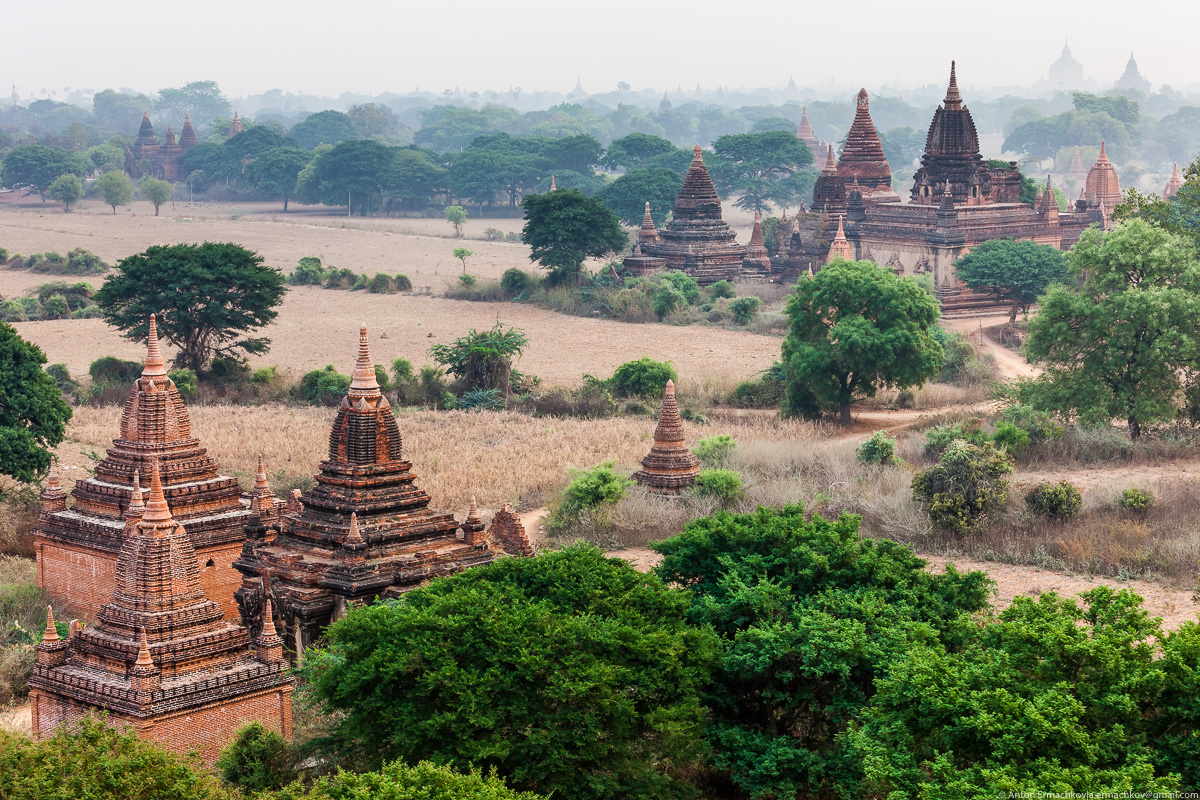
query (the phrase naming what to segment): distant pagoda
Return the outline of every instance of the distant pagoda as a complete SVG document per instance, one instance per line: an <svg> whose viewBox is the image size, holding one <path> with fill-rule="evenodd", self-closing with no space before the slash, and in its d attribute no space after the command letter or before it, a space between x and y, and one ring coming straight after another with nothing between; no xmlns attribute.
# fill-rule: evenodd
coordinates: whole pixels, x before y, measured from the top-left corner
<svg viewBox="0 0 1200 800"><path fill-rule="evenodd" d="M881 140L870 116L868 95L864 87L857 95L856 113L837 164L837 170L844 183L848 185L857 180L865 202L899 202L900 198L893 189L891 171L883 151Z"/></svg>
<svg viewBox="0 0 1200 800"><path fill-rule="evenodd" d="M674 391L674 383L669 379L665 387L662 407L654 435L654 443L649 453L642 461L642 469L634 473L633 479L652 493L668 495L682 493L693 485L699 472L699 460L687 447Z"/></svg>
<svg viewBox="0 0 1200 800"><path fill-rule="evenodd" d="M1099 156L1088 173L1085 188L1085 199L1089 205L1100 208L1103 213L1106 225L1115 207L1122 199L1120 184L1115 168L1108 159L1106 152L1106 144L1102 139Z"/></svg>
<svg viewBox="0 0 1200 800"><path fill-rule="evenodd" d="M807 106L802 106L802 119L797 127L796 135L813 153L814 161L819 160L823 155L823 149L808 118L807 113Z"/></svg>
<svg viewBox="0 0 1200 800"><path fill-rule="evenodd" d="M743 264L743 277L765 277L771 274L772 268L769 251L765 244L760 211L755 210L754 219L751 237L746 249ZM783 229L783 220L779 229ZM786 210L783 217L786 221Z"/></svg>
<svg viewBox="0 0 1200 800"><path fill-rule="evenodd" d="M1067 180L1073 180L1082 185L1086 180L1089 171L1082 161L1081 149L1077 146L1068 169L1065 176Z"/></svg>
<svg viewBox="0 0 1200 800"><path fill-rule="evenodd" d="M1118 91L1122 90L1139 92L1143 94L1150 94L1152 90L1151 82L1141 75L1132 51L1125 70L1121 77L1114 83L1114 89Z"/></svg>
<svg viewBox="0 0 1200 800"><path fill-rule="evenodd" d="M417 486L412 462L403 457L401 435L394 415L377 382L364 323L360 330L358 355L351 384L340 405L329 438L329 458L321 463L315 487L292 499L276 525L264 520L250 522L242 555L234 564L244 578L235 596L246 626L257 631L264 600L273 599L292 653L301 653L323 628L345 614L350 604L369 603L380 597L394 598L434 577L459 572L468 567L489 562L494 557L485 537L471 525L461 526L450 513L430 510L430 496Z"/></svg>
<svg viewBox="0 0 1200 800"><path fill-rule="evenodd" d="M1184 185L1184 181L1179 172L1177 163L1173 163L1173 171L1164 189L1163 194L1163 199L1169 199L1177 195L1179 191Z"/></svg>

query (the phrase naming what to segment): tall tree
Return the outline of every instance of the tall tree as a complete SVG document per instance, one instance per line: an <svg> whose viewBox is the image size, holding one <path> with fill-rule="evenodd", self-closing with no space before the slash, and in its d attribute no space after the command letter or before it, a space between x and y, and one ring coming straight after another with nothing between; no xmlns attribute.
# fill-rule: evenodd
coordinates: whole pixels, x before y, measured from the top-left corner
<svg viewBox="0 0 1200 800"><path fill-rule="evenodd" d="M609 145L602 161L603 165L612 170L623 169L632 170L644 167L648 160L655 157L674 153L677 149L668 139L644 133L634 132L614 141Z"/></svg>
<svg viewBox="0 0 1200 800"><path fill-rule="evenodd" d="M372 140L353 140L341 142L314 162L314 178L326 188L331 205L349 205L363 212L381 209L383 189L388 180L388 172L395 163L396 149Z"/></svg>
<svg viewBox="0 0 1200 800"><path fill-rule="evenodd" d="M195 128L206 128L215 118L232 113L232 104L221 92L218 85L214 80L191 82L179 87L161 89L156 107L158 112L169 119L181 120L189 113Z"/></svg>
<svg viewBox="0 0 1200 800"><path fill-rule="evenodd" d="M205 243L201 244L155 245L118 263L117 273L107 278L95 297L106 321L134 341L146 340L149 315L158 314L158 334L179 349L174 362L177 367L203 372L215 357L242 359L245 354L260 354L269 350L270 340L264 337L247 337L243 335L267 325L277 317L276 309L287 289L281 271L264 266L262 256L232 243Z"/></svg>
<svg viewBox="0 0 1200 800"><path fill-rule="evenodd" d="M105 89L93 95L93 113L96 120L100 125L111 129L124 136L132 136L137 133L144 111L151 109L151 100L144 95L133 95L117 92L111 89Z"/></svg>
<svg viewBox="0 0 1200 800"><path fill-rule="evenodd" d="M813 164L813 155L806 145L790 131L775 131L722 136L713 144L716 157L710 167L715 183L724 196L740 195L734 204L741 208L765 212L772 203L785 207L812 186L813 176L802 171Z"/></svg>
<svg viewBox="0 0 1200 800"><path fill-rule="evenodd" d="M391 109L384 105L373 103L354 105L347 113L359 138L370 138L382 140L388 140L394 135L399 126L399 122L395 114Z"/></svg>
<svg viewBox="0 0 1200 800"><path fill-rule="evenodd" d="M145 178L139 184L139 191L143 198L154 205L155 211L155 216L159 216L160 207L172 199L174 192L174 188L170 182L153 178Z"/></svg>
<svg viewBox="0 0 1200 800"><path fill-rule="evenodd" d="M1063 414L1075 414L1088 423L1107 424L1115 418L1126 420L1131 439L1140 439L1144 425L1173 419L1181 399L1200 404L1200 263L1191 242L1140 219L1131 219L1106 233L1094 228L1086 230L1070 256L1071 273L1084 279L1081 287L1052 286L1043 298L1038 315L1031 321L1025 355L1046 369L1031 389L1034 401L1048 410Z"/></svg>
<svg viewBox="0 0 1200 800"><path fill-rule="evenodd" d="M24 144L13 148L5 155L0 173L0 184L12 189L26 189L39 194L44 202L47 198L50 185L61 175L69 173L82 179L88 176L94 168L90 160L85 156L68 152L52 146L37 144Z"/></svg>
<svg viewBox="0 0 1200 800"><path fill-rule="evenodd" d="M69 211L84 195L84 187L79 177L70 173L66 173L55 179L48 188L49 197L63 204L65 213Z"/></svg>
<svg viewBox="0 0 1200 800"><path fill-rule="evenodd" d="M33 482L49 468L52 449L63 440L65 426L72 416L72 410L63 399L57 384L42 368L47 359L38 347L23 340L11 326L0 322L0 473L24 482Z"/></svg>
<svg viewBox="0 0 1200 800"><path fill-rule="evenodd" d="M578 190L562 189L544 194L527 196L524 203L525 219L522 235L523 241L531 247L531 260L539 262L542 267L575 274L577 280L585 258L602 257L621 250L627 245L628 238L615 214L599 199L588 197Z"/></svg>
<svg viewBox="0 0 1200 800"><path fill-rule="evenodd" d="M321 144L337 145L341 142L358 138L352 119L340 111L326 110L310 115L291 129L290 134L303 149L312 150Z"/></svg>
<svg viewBox="0 0 1200 800"><path fill-rule="evenodd" d="M281 197L283 201L283 210L287 212L289 199L295 196L298 176L311 160L312 154L296 147L281 146L270 149L256 156L246 167L246 176L257 191Z"/></svg>
<svg viewBox="0 0 1200 800"><path fill-rule="evenodd" d="M111 206L115 215L117 206L128 206L133 202L134 194L134 187L130 178L120 171L113 171L102 174L94 183L94 187L103 199L105 203Z"/></svg>
<svg viewBox="0 0 1200 800"><path fill-rule="evenodd" d="M650 202L652 216L657 225L665 224L668 213L673 209L676 197L682 188L683 178L672 170L660 168L630 170L597 192L596 196L612 209L626 225L640 225L644 215L645 203Z"/></svg>
<svg viewBox="0 0 1200 800"><path fill-rule="evenodd" d="M1066 256L1059 249L1029 241L995 239L981 243L956 262L957 275L969 288L986 292L999 299L1011 303L1010 322L1015 322L1018 311L1029 306L1052 284L1064 282L1068 276Z"/></svg>
<svg viewBox="0 0 1200 800"><path fill-rule="evenodd" d="M604 150L600 142L588 133L551 139L546 142L542 154L551 170L569 170L587 176L594 174L594 167L600 163Z"/></svg>
<svg viewBox="0 0 1200 800"><path fill-rule="evenodd" d="M869 261L834 260L809 280L799 281L786 306L791 325L782 347L787 386L785 409L789 414L811 416L823 410L838 408L842 426L851 425L851 402L871 396L884 387L907 388L920 385L936 376L945 361L944 351L929 331L940 315L937 301L911 278L901 278Z"/></svg>

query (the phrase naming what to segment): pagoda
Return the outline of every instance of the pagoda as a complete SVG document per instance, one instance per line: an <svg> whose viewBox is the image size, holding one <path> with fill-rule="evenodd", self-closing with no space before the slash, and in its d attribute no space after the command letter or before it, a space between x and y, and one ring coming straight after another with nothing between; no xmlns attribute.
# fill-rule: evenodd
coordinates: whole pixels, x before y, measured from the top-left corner
<svg viewBox="0 0 1200 800"><path fill-rule="evenodd" d="M949 84L943 104L937 108L929 128L924 153L920 167L914 176L914 185L911 191L911 202L922 204L936 204L941 202L941 190L948 181L951 193L957 205L978 205L988 200L991 193L991 172L980 154L979 140L971 114L962 101L955 75L955 65L952 60Z"/></svg>
<svg viewBox="0 0 1200 800"><path fill-rule="evenodd" d="M282 628L294 654L299 654L329 624L344 615L351 604L369 603L380 597L394 598L437 576L448 575L494 559L485 537L462 528L452 514L429 509L430 496L417 486L412 462L403 457L401 435L394 415L377 382L364 323L360 330L357 360L348 392L341 402L329 438L329 458L321 463L314 488L293 498L274 524L258 519L247 525L247 540L235 566L244 579L235 596L245 625L257 631L264 602L269 596L280 616Z"/></svg>
<svg viewBox="0 0 1200 800"><path fill-rule="evenodd" d="M241 577L231 564L239 556L245 535L243 529L252 512L241 501L237 479L219 474L218 466L191 431L188 410L165 365L158 340L156 318L151 315L144 369L129 393L120 421L119 436L94 468L94 474L77 482L71 494L75 504L67 507L64 493L62 502L45 502L33 529L37 566L37 583L56 602L83 616L94 616L113 595L118 579L117 563L128 529L123 518L134 494L135 474L148 475L151 463L158 463L163 489L177 519L186 525L193 553L200 563L199 584L229 618L238 616L233 596Z"/></svg>
<svg viewBox="0 0 1200 800"><path fill-rule="evenodd" d="M743 261L743 275L753 277L765 277L771 274L771 263L769 251L766 246L762 230L761 215L756 209L754 216L754 221L750 241L746 248L745 257ZM781 230L784 228L781 220ZM786 210L783 217L786 219Z"/></svg>
<svg viewBox="0 0 1200 800"><path fill-rule="evenodd" d="M257 722L289 739L291 735L291 696L295 681L286 671L281 638L276 635L269 613L263 630L253 643L245 626L224 619L221 607L206 595L201 583L201 568L189 534L171 513L156 458L149 463L150 493L144 505L137 476L124 518L124 530L112 598L97 612L97 623L84 627L74 622L65 641L57 635L51 610L30 683L33 737L40 738L94 710L106 712L111 723L130 725L139 735L182 755L196 750L209 765L247 722ZM57 510L65 509L65 494L50 503Z"/></svg>
<svg viewBox="0 0 1200 800"><path fill-rule="evenodd" d="M231 139L235 136L244 131L244 126L242 121L239 116L236 110L227 132L227 139Z"/></svg>
<svg viewBox="0 0 1200 800"><path fill-rule="evenodd" d="M161 145L156 136L153 125L149 119L148 112L144 111L138 135L134 143L126 148L125 165L126 172L135 180L143 175L143 167L140 162L147 161L153 164L155 156Z"/></svg>
<svg viewBox="0 0 1200 800"><path fill-rule="evenodd" d="M190 113L185 113L185 118L184 125L180 134L178 143L181 151L185 153L193 147L200 143L193 127L190 117Z"/></svg>
<svg viewBox="0 0 1200 800"><path fill-rule="evenodd" d="M811 210L831 215L845 214L847 206L847 192L846 183L839 174L834 156L832 145L828 145L824 167L817 178L814 186Z"/></svg>
<svg viewBox="0 0 1200 800"><path fill-rule="evenodd" d="M857 95L856 113L837 164L837 171L846 186L857 180L865 202L899 202L900 198L893 189L890 167L883 152L881 141L869 113L869 97L864 87Z"/></svg>
<svg viewBox="0 0 1200 800"><path fill-rule="evenodd" d="M815 160L820 157L825 149L821 147L810 122L807 116L807 106L802 106L802 119L797 127L796 135L812 152Z"/></svg>
<svg viewBox="0 0 1200 800"><path fill-rule="evenodd" d="M670 222L658 232L656 241L641 242L641 251L645 256L663 258L669 268L683 270L705 285L724 279L733 280L739 275L745 255L745 247L736 243L736 234L722 218L721 202L703 160L701 147L696 144L692 161L675 202L673 216Z"/></svg>
<svg viewBox="0 0 1200 800"><path fill-rule="evenodd" d="M839 217L837 231L831 244L828 256L829 261L836 259L851 260L855 260L854 251L846 238L843 222L843 218Z"/></svg>
<svg viewBox="0 0 1200 800"><path fill-rule="evenodd" d="M1125 70L1121 77L1114 83L1114 89L1118 91L1122 90L1139 92L1143 94L1150 94L1152 89L1150 81L1141 75L1132 51Z"/></svg>
<svg viewBox="0 0 1200 800"><path fill-rule="evenodd" d="M154 174L162 180L173 181L181 180L185 177L181 157L184 151L177 142L172 128L169 124L165 141L154 155L152 161Z"/></svg>
<svg viewBox="0 0 1200 800"><path fill-rule="evenodd" d="M1065 176L1066 180L1073 180L1082 186L1086 179L1088 174L1088 170L1085 166L1082 159L1081 149L1077 146L1068 169Z"/></svg>
<svg viewBox="0 0 1200 800"><path fill-rule="evenodd" d="M661 413L655 430L653 447L642 461L642 469L633 474L633 479L652 493L670 495L679 494L692 486L699 472L699 459L688 449L684 437L682 424L675 397L673 380L668 380L665 387Z"/></svg>
<svg viewBox="0 0 1200 800"><path fill-rule="evenodd" d="M1106 143L1102 139L1099 156L1088 173L1085 186L1085 198L1089 205L1100 208L1103 213L1106 227L1114 208L1122 199L1121 190L1118 177L1114 167L1106 156Z"/></svg>
<svg viewBox="0 0 1200 800"><path fill-rule="evenodd" d="M1173 171L1164 189L1163 194L1163 199L1169 199L1177 195L1179 191L1184 185L1184 181L1179 173L1177 163L1173 163Z"/></svg>

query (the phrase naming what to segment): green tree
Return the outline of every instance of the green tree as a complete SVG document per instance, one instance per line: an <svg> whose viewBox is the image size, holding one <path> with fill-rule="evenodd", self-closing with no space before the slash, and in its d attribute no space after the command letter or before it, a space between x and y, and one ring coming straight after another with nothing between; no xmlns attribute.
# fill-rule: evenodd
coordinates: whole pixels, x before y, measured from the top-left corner
<svg viewBox="0 0 1200 800"><path fill-rule="evenodd" d="M524 202L525 216L522 239L531 249L530 261L537 261L543 268L559 270L579 277L584 260L590 257L601 257L621 250L626 246L628 238L616 216L601 200L587 197L577 190L563 190L527 197Z"/></svg>
<svg viewBox="0 0 1200 800"><path fill-rule="evenodd" d="M46 145L36 144L24 144L13 148L5 155L0 172L0 184L12 189L25 189L32 193L36 192L44 202L47 197L50 186L60 175L71 173L82 179L90 174L94 167L87 157Z"/></svg>
<svg viewBox="0 0 1200 800"><path fill-rule="evenodd" d="M455 197L472 200L480 206L491 205L499 193L506 190L507 181L503 173L505 159L501 154L487 150L467 149L456 155L453 159L449 168L448 183Z"/></svg>
<svg viewBox="0 0 1200 800"><path fill-rule="evenodd" d="M117 206L128 206L133 203L134 189L132 181L122 172L114 171L104 173L94 183L94 187L103 199L105 203L111 206L115 215Z"/></svg>
<svg viewBox="0 0 1200 800"><path fill-rule="evenodd" d="M526 792L518 792L507 788L503 780L494 774L483 776L478 770L463 774L446 767L424 762L409 766L399 761L385 763L379 771L365 772L340 771L337 775L318 779L309 791L303 791L298 784L272 795L260 795L261 800L370 800L545 800L544 796Z"/></svg>
<svg viewBox="0 0 1200 800"><path fill-rule="evenodd" d="M96 170L102 173L124 170L124 140L115 137L86 150L86 155L92 163Z"/></svg>
<svg viewBox="0 0 1200 800"><path fill-rule="evenodd" d="M204 129L218 117L229 115L233 109L231 103L221 92L218 85L214 80L190 82L181 87L160 89L156 108L158 113L170 119L180 120L189 114L196 129Z"/></svg>
<svg viewBox="0 0 1200 800"><path fill-rule="evenodd" d="M285 739L279 734L266 728L259 722L254 722L240 730L234 740L221 753L215 764L225 782L249 793L261 792L280 788L289 783L296 777L295 760L293 752Z"/></svg>
<svg viewBox="0 0 1200 800"><path fill-rule="evenodd" d="M427 759L459 769L495 769L511 786L573 800L605 800L630 797L672 798L691 795L675 776L679 770L698 767L702 754L700 735L705 713L698 698L717 656L713 634L686 624L684 593L589 546L575 546L533 558L506 558L435 582L392 601L354 609L327 630L325 649L310 650L303 673L325 710L337 712L330 744L371 764L395 757L410 762Z"/></svg>
<svg viewBox="0 0 1200 800"><path fill-rule="evenodd" d="M929 331L939 317L938 302L911 279L901 278L870 262L836 260L825 266L812 280L799 281L786 306L791 328L782 346L787 385L786 413L810 416L824 409L839 408L841 425L851 425L850 404L857 398L873 396L882 387L906 388L919 385L937 375L944 361L944 351Z"/></svg>
<svg viewBox="0 0 1200 800"><path fill-rule="evenodd" d="M353 105L345 115L350 119L358 138L388 140L394 136L399 126L399 122L395 114L391 109L384 105L372 103Z"/></svg>
<svg viewBox="0 0 1200 800"><path fill-rule="evenodd" d="M876 693L876 679L917 643L958 645L971 629L970 615L986 608L991 585L983 573L960 574L951 567L937 576L923 570L925 563L902 544L861 538L857 516L844 515L836 521L806 515L800 505L776 509L760 508L752 514L721 513L690 522L679 536L651 545L664 557L654 572L668 585L683 587L691 597L688 619L702 629L711 627L724 643L723 662L706 697L709 715L708 734L716 767L726 771L741 796L769 798L863 797L853 790L862 766L841 736Z"/></svg>
<svg viewBox="0 0 1200 800"><path fill-rule="evenodd" d="M38 347L23 340L10 325L0 322L0 474L8 475L22 482L34 482L49 469L52 449L63 440L65 426L72 416L71 408L65 403L54 379L42 369L47 359Z"/></svg>
<svg viewBox="0 0 1200 800"><path fill-rule="evenodd" d="M445 206L444 213L444 217L454 228L456 237L462 238L462 227L465 223L467 219L467 212L460 206L455 205Z"/></svg>
<svg viewBox="0 0 1200 800"><path fill-rule="evenodd" d="M167 181L151 178L144 178L139 184L139 190L143 198L155 206L155 216L159 215L160 207L172 199L174 192L174 187Z"/></svg>
<svg viewBox="0 0 1200 800"><path fill-rule="evenodd" d="M1073 275L1084 277L1081 287L1052 286L1042 299L1039 313L1032 319L1026 347L1026 356L1046 369L1029 389L1035 405L1049 411L1077 415L1087 423L1107 424L1116 417L1126 421L1131 439L1140 439L1144 425L1173 419L1179 399L1200 400L1200 265L1191 242L1140 219L1132 219L1106 233L1094 228L1085 232L1069 258Z"/></svg>
<svg viewBox="0 0 1200 800"><path fill-rule="evenodd" d="M325 110L310 115L291 129L290 134L303 149L314 150L321 144L335 145L358 137L352 119L341 111Z"/></svg>
<svg viewBox="0 0 1200 800"><path fill-rule="evenodd" d="M653 135L637 132L633 132L612 142L609 146L602 161L603 165L612 170L624 169L629 171L644 168L645 162L655 157L674 153L677 149L669 140Z"/></svg>
<svg viewBox="0 0 1200 800"><path fill-rule="evenodd" d="M462 382L467 390L498 390L503 397L508 397L511 391L510 384L514 360L519 359L528 342L526 335L520 330L510 327L506 330L498 320L493 328L482 332L471 329L465 336L457 338L449 345L438 344L431 347L429 351L431 357Z"/></svg>
<svg viewBox="0 0 1200 800"><path fill-rule="evenodd" d="M619 177L596 193L596 197L604 202L624 224L636 226L641 224L644 215L645 203L650 203L652 217L659 226L666 223L668 213L672 211L676 197L682 187L683 179L677 172L663 168L634 169Z"/></svg>
<svg viewBox="0 0 1200 800"><path fill-rule="evenodd" d="M987 292L998 299L1011 303L1010 322L1015 322L1018 311L1029 307L1052 284L1066 282L1069 273L1065 255L1058 249L1031 241L993 239L977 245L965 256L959 259L955 265L959 278L970 288Z"/></svg>
<svg viewBox="0 0 1200 800"><path fill-rule="evenodd" d="M312 154L295 147L281 146L267 150L253 158L246 166L246 176L257 191L282 197L283 209L287 213L289 200L296 195L298 175L309 163L312 158Z"/></svg>
<svg viewBox="0 0 1200 800"><path fill-rule="evenodd" d="M204 372L214 357L239 360L246 354L260 354L269 350L270 339L242 337L245 333L268 325L277 315L276 309L286 291L285 278L279 270L264 266L262 256L235 244L206 242L202 244L155 245L118 263L117 273L107 278L95 297L108 323L124 332L125 337L138 342L147 339L149 315L158 314L158 334L179 349L173 364L178 368Z"/></svg>
<svg viewBox="0 0 1200 800"><path fill-rule="evenodd" d="M350 205L364 213L381 208L384 188L389 178L389 170L395 163L397 149L371 140L353 140L340 143L314 161L314 179L321 184L326 195L324 202L331 205Z"/></svg>
<svg viewBox="0 0 1200 800"><path fill-rule="evenodd" d="M723 196L740 195L735 205L744 209L765 212L772 202L784 207L811 189L815 176L805 169L813 164L814 156L805 144L790 131L773 130L764 132L721 136L714 143L715 157L711 166L714 181Z"/></svg>
<svg viewBox="0 0 1200 800"><path fill-rule="evenodd" d="M600 142L594 137L588 134L577 135L554 138L546 142L542 150L542 155L550 169L557 171L568 171L587 176L593 175L595 166L599 164L605 151Z"/></svg>
<svg viewBox="0 0 1200 800"><path fill-rule="evenodd" d="M55 179L48 188L47 194L50 198L63 203L65 212L69 212L73 206L84 196L84 190L82 182L78 176L67 172Z"/></svg>
<svg viewBox="0 0 1200 800"><path fill-rule="evenodd" d="M923 154L926 136L925 132L909 126L903 126L890 129L879 134L885 157L894 172L907 174L916 158Z"/></svg>
<svg viewBox="0 0 1200 800"><path fill-rule="evenodd" d="M117 92L111 89L105 89L93 95L93 113L97 123L124 136L131 136L137 134L143 112L151 107L151 100L144 95L133 95Z"/></svg>
<svg viewBox="0 0 1200 800"><path fill-rule="evenodd" d="M453 257L459 259L462 263L464 276L466 273L466 260L474 254L470 249L460 247L458 248L454 248L452 252Z"/></svg>
<svg viewBox="0 0 1200 800"><path fill-rule="evenodd" d="M1187 238L1200 248L1200 157L1184 170L1184 184L1175 197L1165 200L1156 194L1145 195L1135 189L1128 190L1127 202L1116 207L1113 214L1115 220L1142 219L1162 229Z"/></svg>

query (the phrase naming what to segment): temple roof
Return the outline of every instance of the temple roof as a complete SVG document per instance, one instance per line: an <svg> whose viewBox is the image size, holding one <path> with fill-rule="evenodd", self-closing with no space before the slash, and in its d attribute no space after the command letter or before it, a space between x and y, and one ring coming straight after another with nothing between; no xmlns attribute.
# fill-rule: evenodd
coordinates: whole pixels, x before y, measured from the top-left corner
<svg viewBox="0 0 1200 800"><path fill-rule="evenodd" d="M650 203L647 201L645 205L644 215L637 239L638 243L657 240L657 230L652 219Z"/></svg>
<svg viewBox="0 0 1200 800"><path fill-rule="evenodd" d="M843 223L843 218L839 217L838 222L838 228L834 239L831 244L828 258L831 260L838 258L849 260L853 260L854 256L852 247L849 243L845 235Z"/></svg>
<svg viewBox="0 0 1200 800"><path fill-rule="evenodd" d="M991 194L991 173L980 153L979 139L969 110L962 100L957 81L955 64L952 60L949 83L943 104L936 109L928 131L922 163L915 176L911 200L915 203L932 204L938 201L938 197L947 182L957 205L976 205L988 202Z"/></svg>
<svg viewBox="0 0 1200 800"><path fill-rule="evenodd" d="M178 142L181 149L185 152L195 145L200 144L192 124L190 117L190 113L185 113L185 120Z"/></svg>
<svg viewBox="0 0 1200 800"><path fill-rule="evenodd" d="M674 208L673 221L695 220L700 219L721 220L721 202L703 159L702 148L695 144L693 151L693 159L685 176L682 188L677 196Z"/></svg>
<svg viewBox="0 0 1200 800"><path fill-rule="evenodd" d="M1103 210L1105 217L1111 214L1116 204L1120 202L1122 198L1119 180L1114 167L1107 158L1105 141L1102 140L1099 156L1091 168L1088 174L1085 187L1085 197L1090 204L1097 205Z"/></svg>
<svg viewBox="0 0 1200 800"><path fill-rule="evenodd" d="M1164 189L1163 195L1164 199L1168 199L1178 194L1179 189L1183 187L1184 181L1179 172L1177 163L1173 163L1173 171Z"/></svg>
<svg viewBox="0 0 1200 800"><path fill-rule="evenodd" d="M848 184L857 177L866 195L886 195L888 200L898 199L891 187L891 171L883 150L881 140L870 116L868 95L864 87L858 92L855 116L840 155L837 165L838 172Z"/></svg>

